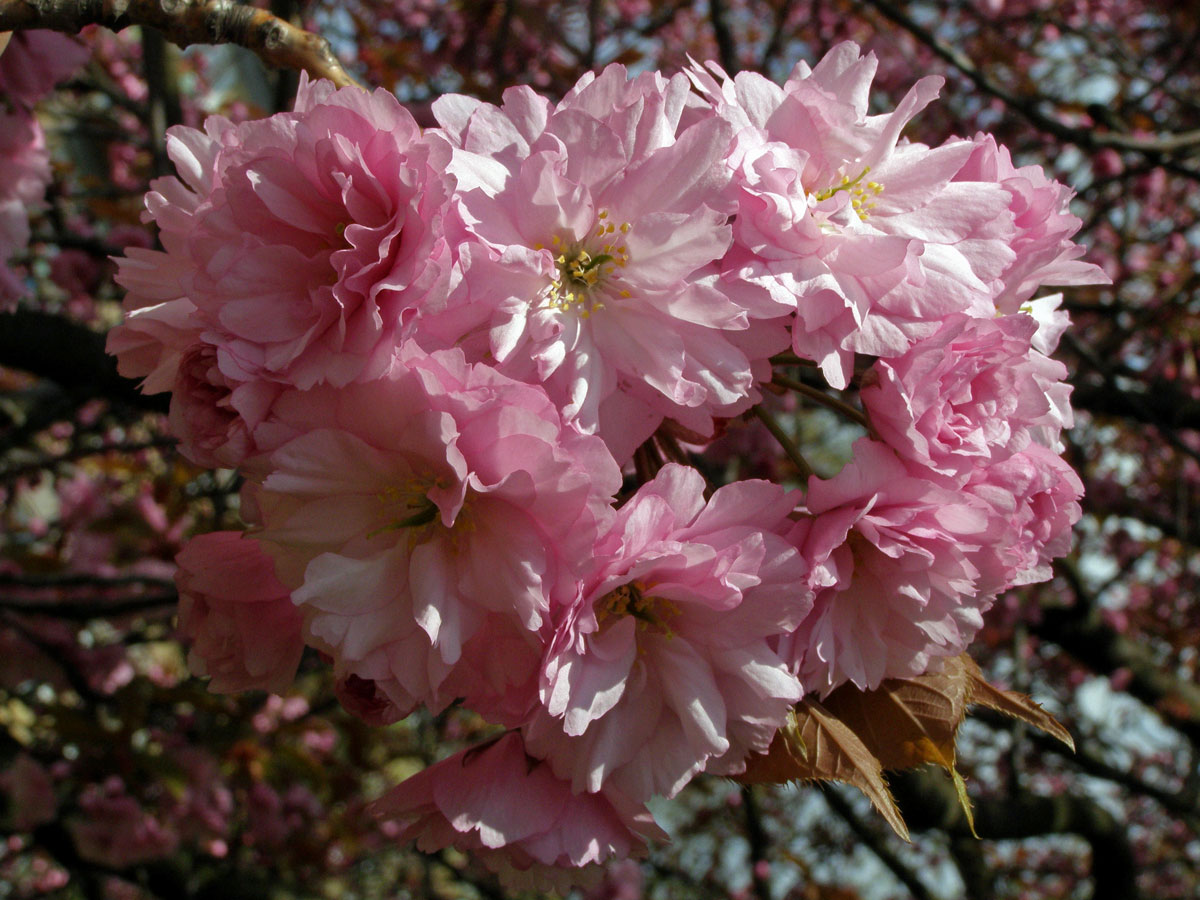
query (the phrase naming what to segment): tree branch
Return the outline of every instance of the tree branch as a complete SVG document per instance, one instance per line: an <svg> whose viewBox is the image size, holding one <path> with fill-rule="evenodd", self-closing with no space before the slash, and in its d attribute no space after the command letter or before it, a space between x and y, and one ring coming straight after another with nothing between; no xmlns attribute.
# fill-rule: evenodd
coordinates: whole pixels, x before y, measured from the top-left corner
<svg viewBox="0 0 1200 900"><path fill-rule="evenodd" d="M962 52L938 39L929 29L925 28L888 0L860 0L906 31L945 61L959 70L982 91L1000 100L1023 115L1034 126L1063 140L1088 149L1110 148L1137 152L1156 157L1167 156L1200 147L1200 130L1196 130L1147 138L1110 131L1097 132L1092 129L1070 126L1038 109L1036 100L1014 94L993 81ZM1200 172L1181 166L1181 174L1200 179Z"/></svg>
<svg viewBox="0 0 1200 900"><path fill-rule="evenodd" d="M832 785L823 785L822 796L831 809L841 818L855 835L893 874L908 890L915 900L936 900L935 896L888 845L888 839L880 834L861 819L847 800L838 793L838 789Z"/></svg>
<svg viewBox="0 0 1200 900"><path fill-rule="evenodd" d="M737 46L728 21L728 13L723 0L709 0L710 18L722 66L727 74L731 76L736 75L739 69Z"/></svg>
<svg viewBox="0 0 1200 900"><path fill-rule="evenodd" d="M1200 747L1200 685L1181 678L1168 669L1143 637L1128 637L1115 630L1100 618L1097 604L1091 598L1077 572L1066 561L1060 560L1056 568L1072 585L1076 598L1074 606L1043 609L1041 619L1030 627L1038 636L1058 645L1095 672L1108 673L1124 668L1132 675L1127 692L1157 710L1170 724Z"/></svg>
<svg viewBox="0 0 1200 900"><path fill-rule="evenodd" d="M101 25L117 32L132 25L155 27L171 42L182 48L195 44L236 44L251 50L272 67L306 70L313 78L327 78L339 86L361 86L343 67L325 38L299 28L263 10L229 0L0 0L0 31L43 29L75 34L88 25Z"/></svg>
<svg viewBox="0 0 1200 900"><path fill-rule="evenodd" d="M1136 883L1137 866L1123 824L1090 798L1068 794L1045 796L1024 794L1014 798L1001 797L973 798L975 824L979 836L986 840L1018 840L1057 834L1077 834L1091 846L1093 889L1092 900L1136 900L1141 896ZM888 779L907 822L913 830L943 830L953 836L970 837L970 829L952 782L940 772L928 768L893 775Z"/></svg>
<svg viewBox="0 0 1200 900"><path fill-rule="evenodd" d="M141 392L135 380L125 378L118 373L115 359L105 353L105 335L55 315L19 308L14 313L0 314L0 365L24 371L48 379L66 389L121 402L150 411L166 412L168 403L168 394L145 395Z"/></svg>
<svg viewBox="0 0 1200 900"><path fill-rule="evenodd" d="M763 823L757 794L753 785L742 785L741 792L745 821L745 831L750 850L750 866L754 896L760 900L770 900L770 884L760 868L759 863L768 863L769 839Z"/></svg>

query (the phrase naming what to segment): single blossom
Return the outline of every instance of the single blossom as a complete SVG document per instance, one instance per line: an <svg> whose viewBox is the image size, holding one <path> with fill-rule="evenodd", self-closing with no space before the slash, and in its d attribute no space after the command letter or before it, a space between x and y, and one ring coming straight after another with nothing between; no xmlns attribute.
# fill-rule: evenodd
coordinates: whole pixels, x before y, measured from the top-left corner
<svg viewBox="0 0 1200 900"><path fill-rule="evenodd" d="M1034 442L1018 454L975 470L962 490L988 504L991 510L990 537L975 558L991 584L980 585L983 591L995 591L1048 580L1052 577L1051 560L1068 554L1071 546L1072 528L1081 515L1082 484L1074 470L1052 450Z"/></svg>
<svg viewBox="0 0 1200 900"><path fill-rule="evenodd" d="M257 542L239 532L212 532L192 539L178 555L176 580L180 595L179 628L183 638L191 643L188 660L193 673L211 677L210 690L225 693L256 689L280 693L292 684L304 646L301 633L302 617L290 600L288 590L276 579L271 559L265 555Z"/></svg>
<svg viewBox="0 0 1200 900"><path fill-rule="evenodd" d="M730 137L728 125L709 115L680 124L688 99L688 79L647 73L628 81L623 66L613 65L597 76L586 75L556 108L525 88L510 89L501 108L451 95L433 104L445 138L454 148L453 170L459 179L457 259L462 274L445 316L430 323L425 335L477 348L513 377L542 384L575 427L601 435L621 462L666 418L675 418L694 431L711 435L713 417L745 410L756 397L754 380L767 377L766 358L787 343L782 323L764 327L753 319L756 312L732 301L718 288L716 263L730 246L729 205L722 193L730 178L720 162Z"/></svg>
<svg viewBox="0 0 1200 900"><path fill-rule="evenodd" d="M125 303L130 322L113 330L109 349L118 355L123 375L151 377L147 390L161 389L174 381L173 367L197 338L215 348L220 375L233 382L264 380L305 388L321 383L340 385L381 375L422 310L441 303L446 277L440 215L451 185L444 172L449 153L424 139L414 120L390 93L341 89L303 77L294 112L239 124L210 116L203 131L178 126L169 131L167 149L180 175L156 180L147 199L147 216L158 223L164 251L131 248L119 263L118 281L130 291Z"/></svg>
<svg viewBox="0 0 1200 900"><path fill-rule="evenodd" d="M89 58L89 50L73 37L53 31L35 29L16 31L7 36L7 43L0 48L0 105L31 107L52 90L55 84L64 80Z"/></svg>
<svg viewBox="0 0 1200 900"><path fill-rule="evenodd" d="M823 694L848 681L867 691L876 688L884 679L920 675L934 658L960 654L982 624L982 614L1002 584L987 584L979 552L989 537L990 509L979 499L914 476L887 446L863 437L854 446L854 458L831 480L810 479L806 501L808 515L795 523L789 537L812 567L807 582L815 592L814 608L794 632L779 639L779 652L793 664L805 689Z"/></svg>
<svg viewBox="0 0 1200 900"><path fill-rule="evenodd" d="M740 772L750 751L764 751L802 691L768 641L795 626L811 608L804 561L782 536L796 497L769 482L745 481L722 487L705 503L701 476L693 469L671 463L620 509L610 531L595 544L595 569L581 584L578 599L561 619L544 664L542 704L524 730L529 747L579 792L611 786L639 801L655 794L674 795L701 769L724 774Z"/></svg>
<svg viewBox="0 0 1200 900"><path fill-rule="evenodd" d="M1100 267L1080 260L1085 250L1071 240L1083 223L1068 210L1073 193L1067 186L1049 179L1040 165L1014 167L1008 148L998 145L992 135L980 134L974 138L975 151L955 177L956 181L997 183L1008 193L1016 232L1009 241L1015 257L1000 276L1002 288L995 298L996 308L1003 313L1014 313L1044 285L1060 286L1094 284L1108 284L1110 280Z"/></svg>
<svg viewBox="0 0 1200 900"><path fill-rule="evenodd" d="M235 468L260 451L253 438L254 429L266 418L273 403L284 390L278 383L262 381L239 382L229 379L219 369L217 348L201 340L186 346L175 367L175 377L169 409L168 428L179 441L180 452L199 466Z"/></svg>
<svg viewBox="0 0 1200 900"><path fill-rule="evenodd" d="M948 313L991 316L1003 273L1015 265L1012 243L1017 234L1010 193L993 179L973 179L963 173L976 149L971 141L952 140L937 148L900 139L904 126L937 95L941 78L922 78L891 112L868 116L868 95L878 62L849 42L833 48L813 69L800 62L782 88L752 72L718 80L698 66L690 72L698 87L737 131L726 160L733 173L737 199L733 249L723 262L723 286L742 303L769 299L796 310L792 333L794 352L817 361L829 383L840 388L849 383L855 352L884 357L901 355L912 343L932 333Z"/></svg>
<svg viewBox="0 0 1200 900"><path fill-rule="evenodd" d="M583 793L573 791L568 781L557 777L546 763L529 755L518 733L510 732L487 744L461 751L409 778L372 805L377 816L400 824L399 840L414 840L421 851L431 852L453 846L467 852L497 874L508 889L568 890L572 885L599 877L602 864L613 858L644 855L647 840L666 838L646 809L611 790Z"/></svg>
<svg viewBox="0 0 1200 900"><path fill-rule="evenodd" d="M953 487L961 486L977 467L1008 458L1033 443L1057 449L1060 430L1073 422L1065 366L1033 349L1032 342L1039 325L1031 316L1021 314L986 320L962 315L949 316L938 332L896 359L879 361L865 380L861 401L878 436L906 461Z"/></svg>
<svg viewBox="0 0 1200 900"><path fill-rule="evenodd" d="M338 389L295 391L280 397L256 440L277 447L251 467L266 473L263 484L250 490L262 540L304 616L307 640L333 657L337 677L355 676L371 684L405 715L421 702L438 710L458 698L495 721L518 721L536 696L536 670L552 608L574 583L620 481L616 466L600 439L567 429L543 390L505 377L482 365L467 365L457 350L426 356L414 350L399 358L383 378Z"/></svg>

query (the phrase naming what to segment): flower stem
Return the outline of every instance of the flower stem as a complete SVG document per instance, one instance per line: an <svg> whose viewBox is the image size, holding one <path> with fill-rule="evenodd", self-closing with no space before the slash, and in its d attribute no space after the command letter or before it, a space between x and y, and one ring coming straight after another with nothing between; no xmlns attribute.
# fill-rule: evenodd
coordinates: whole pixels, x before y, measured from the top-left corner
<svg viewBox="0 0 1200 900"><path fill-rule="evenodd" d="M802 358L790 352L784 352L771 357L770 361L772 365L794 365L812 368L818 366L814 361Z"/></svg>
<svg viewBox="0 0 1200 900"><path fill-rule="evenodd" d="M800 393L854 421L869 430L871 425L863 412L836 398L830 396L818 389L782 374L774 373L772 377L772 383Z"/></svg>
<svg viewBox="0 0 1200 900"><path fill-rule="evenodd" d="M802 455L796 445L783 429L777 420L760 405L753 407L752 411L760 420L774 437L805 480L816 473Z"/></svg>

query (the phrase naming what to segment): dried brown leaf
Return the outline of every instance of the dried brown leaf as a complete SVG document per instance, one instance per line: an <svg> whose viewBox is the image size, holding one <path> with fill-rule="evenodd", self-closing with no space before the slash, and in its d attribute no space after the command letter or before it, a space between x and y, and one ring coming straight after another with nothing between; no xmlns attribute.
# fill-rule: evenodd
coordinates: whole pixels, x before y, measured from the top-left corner
<svg viewBox="0 0 1200 900"><path fill-rule="evenodd" d="M966 714L969 680L966 656L946 660L941 672L923 675L910 679L887 679L876 690L865 692L849 684L834 691L823 701L826 709L852 729L886 769L902 770L930 763L952 770L956 760L955 743L957 730Z"/></svg>
<svg viewBox="0 0 1200 900"><path fill-rule="evenodd" d="M1055 719L1030 697L1021 693L999 689L989 683L973 660L963 656L969 664L967 670L969 703L984 706L1003 714L1025 722L1054 737L1074 751L1075 747L1072 737L1065 727Z"/></svg>
<svg viewBox="0 0 1200 900"><path fill-rule="evenodd" d="M781 783L791 781L839 781L852 784L864 792L898 834L907 839L909 834L884 780L883 771L908 769L931 763L946 769L974 834L973 816L964 780L956 769L956 734L971 704L980 704L1034 725L1073 747L1069 733L1029 697L990 686L971 657L965 654L944 660L940 671L908 679L888 679L873 691L865 692L852 685L841 686L821 702L811 699L799 703L765 754L749 758L745 773L736 779L745 783Z"/></svg>
<svg viewBox="0 0 1200 900"><path fill-rule="evenodd" d="M764 755L752 756L747 762L746 771L735 779L744 783L781 783L791 781L838 781L853 785L863 792L900 837L909 841L909 833L884 779L880 762L854 731L814 699L799 703Z"/></svg>
<svg viewBox="0 0 1200 900"><path fill-rule="evenodd" d="M865 692L852 685L846 685L834 691L824 701L826 708L856 734L884 769L901 770L932 763L945 769L953 780L959 801L974 834L973 814L962 777L955 768L957 731L966 714L969 697L971 659L964 655L944 661L941 671L907 679L887 679L876 690Z"/></svg>

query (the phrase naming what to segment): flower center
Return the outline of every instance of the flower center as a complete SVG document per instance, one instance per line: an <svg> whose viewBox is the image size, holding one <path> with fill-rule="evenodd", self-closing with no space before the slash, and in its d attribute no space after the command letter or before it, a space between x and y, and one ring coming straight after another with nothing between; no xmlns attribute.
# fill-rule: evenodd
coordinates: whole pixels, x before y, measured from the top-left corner
<svg viewBox="0 0 1200 900"><path fill-rule="evenodd" d="M564 312L576 310L584 319L605 306L600 291L611 280L619 280L621 270L630 262L625 237L633 227L627 222L617 225L609 221L609 212L603 209L598 212L596 226L584 241L565 241L558 235L551 236L549 249L556 254L557 275L551 282L544 296L548 307ZM617 295L624 298L631 296L628 289L618 288ZM535 250L545 249L545 245L537 244Z"/></svg>
<svg viewBox="0 0 1200 900"><path fill-rule="evenodd" d="M637 631L653 630L669 638L674 636L669 624L680 612L679 606L670 600L645 595L646 586L639 582L632 582L618 587L601 598L596 603L597 622L603 627L609 620L619 620L627 615L637 619Z"/></svg>
<svg viewBox="0 0 1200 900"><path fill-rule="evenodd" d="M844 174L838 183L815 193L814 197L817 202L821 202L830 198L843 191L848 192L852 207L861 219L869 218L870 212L875 206L874 198L883 192L883 185L874 181L862 182L871 170L868 165L854 180Z"/></svg>
<svg viewBox="0 0 1200 900"><path fill-rule="evenodd" d="M385 523L367 534L367 538L373 538L384 533L412 528L415 532L436 521L440 509L427 495L428 489L434 485L430 479L412 478L402 486L388 485L377 495L383 510Z"/></svg>

